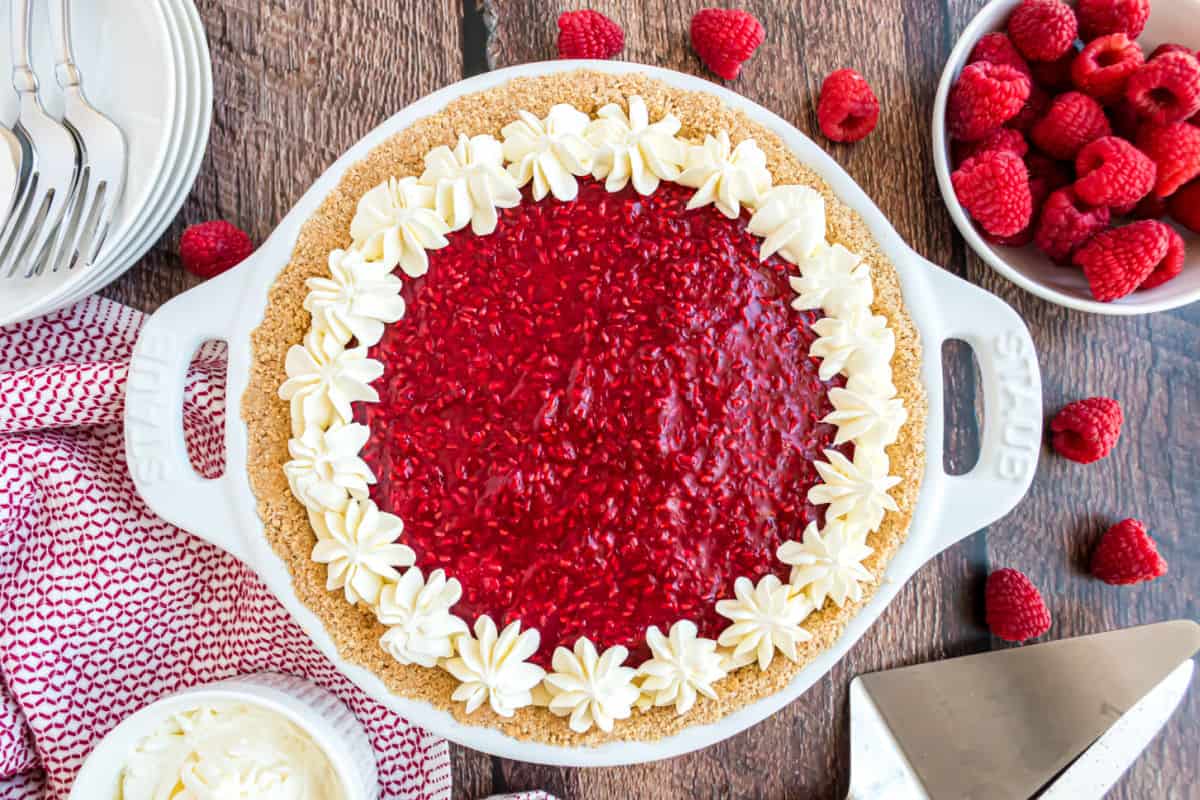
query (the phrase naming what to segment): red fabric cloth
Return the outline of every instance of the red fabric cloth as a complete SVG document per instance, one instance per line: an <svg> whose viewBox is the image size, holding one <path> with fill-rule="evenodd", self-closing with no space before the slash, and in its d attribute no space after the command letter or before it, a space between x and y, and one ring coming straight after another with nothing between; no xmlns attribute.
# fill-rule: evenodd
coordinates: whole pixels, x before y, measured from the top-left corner
<svg viewBox="0 0 1200 800"><path fill-rule="evenodd" d="M126 467L120 415L128 361L143 315L116 303L92 297L71 308L0 330L0 798L65 798L76 772L96 742L123 718L158 697L184 687L237 675L270 670L306 677L330 689L349 705L368 729L378 757L382 799L442 800L450 796L451 779L447 743L395 716L340 675L248 568L222 551L155 517L137 495ZM224 349L213 345L198 353L187 394L185 424L194 461L205 474L219 474L222 467L221 421L224 407Z"/></svg>

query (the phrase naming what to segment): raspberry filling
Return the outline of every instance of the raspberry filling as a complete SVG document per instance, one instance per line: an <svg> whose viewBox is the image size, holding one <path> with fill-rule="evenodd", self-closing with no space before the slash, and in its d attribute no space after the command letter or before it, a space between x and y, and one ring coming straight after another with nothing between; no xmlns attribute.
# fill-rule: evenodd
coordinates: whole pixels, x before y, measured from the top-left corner
<svg viewBox="0 0 1200 800"><path fill-rule="evenodd" d="M363 455L379 480L371 496L405 523L404 537L425 573L441 567L464 587L455 612L469 622L486 612L501 626L515 619L541 632L541 647L533 660L546 667L554 648L586 635L600 648L625 644L636 664L648 656L643 632L688 618L711 638L729 623L713 607L739 576L788 575L774 552L820 516L805 496L818 477L812 463L832 442L836 428L819 421L832 410L816 359L808 355L819 313L793 311L784 261L758 259L759 239L746 231L747 216L730 221L712 206L686 211L692 190L666 182L649 198L583 178L576 202L532 201L501 212L498 229L486 237L459 230L445 248L430 252L429 273L405 284L406 318L389 328L370 354L385 366L378 404L359 404L356 417L373 432Z"/></svg>

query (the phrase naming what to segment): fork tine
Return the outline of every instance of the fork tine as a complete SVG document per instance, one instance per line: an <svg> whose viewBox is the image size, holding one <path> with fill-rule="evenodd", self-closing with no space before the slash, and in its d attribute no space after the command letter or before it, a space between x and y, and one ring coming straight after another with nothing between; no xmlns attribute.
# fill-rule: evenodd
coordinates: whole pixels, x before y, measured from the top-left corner
<svg viewBox="0 0 1200 800"><path fill-rule="evenodd" d="M55 267L63 266L69 270L79 266L89 266L95 261L94 257L97 250L96 237L102 223L104 212L107 207L107 185L105 181L100 181L93 192L89 196L86 211L80 215L74 237L74 242L70 249L64 252ZM107 227L99 231L102 235L107 233Z"/></svg>
<svg viewBox="0 0 1200 800"><path fill-rule="evenodd" d="M7 274L11 276L16 273L28 251L35 243L37 234L42 228L49 213L53 198L53 189L45 192L40 192L31 199L31 205L23 221L25 223L22 227L8 244L10 248L6 254L7 261L2 265L7 267ZM33 204L37 204L36 209Z"/></svg>
<svg viewBox="0 0 1200 800"><path fill-rule="evenodd" d="M38 174L34 171L20 198L13 214L8 221L3 232L0 247L0 273L10 278L15 270L15 263L12 269L5 270L14 246L21 241L21 236L25 230L28 216L35 197L38 196L36 191L39 178Z"/></svg>
<svg viewBox="0 0 1200 800"><path fill-rule="evenodd" d="M78 239L82 229L82 221L86 219L94 200L89 191L90 177L90 167L84 166L72 196L68 201L60 229L52 240L54 246L50 258L38 264L38 274L42 273L48 264L51 272L56 272L67 261L73 259L76 252Z"/></svg>
<svg viewBox="0 0 1200 800"><path fill-rule="evenodd" d="M109 192L109 184L105 181L101 181L97 188L97 198L92 217L89 221L89 226L86 230L87 242L79 246L79 254L84 257L84 265L89 266L96 262L108 233L115 203Z"/></svg>

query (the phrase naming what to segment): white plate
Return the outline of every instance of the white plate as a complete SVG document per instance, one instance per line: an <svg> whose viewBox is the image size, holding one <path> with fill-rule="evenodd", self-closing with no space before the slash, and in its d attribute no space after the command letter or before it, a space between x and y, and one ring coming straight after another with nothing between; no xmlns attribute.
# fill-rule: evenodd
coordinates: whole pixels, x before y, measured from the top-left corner
<svg viewBox="0 0 1200 800"><path fill-rule="evenodd" d="M628 764L678 755L717 742L773 714L826 674L859 638L921 565L952 543L1002 516L1024 495L1036 470L1042 422L1040 376L1032 340L1020 317L1000 299L928 263L909 248L865 194L826 153L782 118L704 79L637 64L601 61L560 61L523 65L475 76L419 100L366 135L319 178L261 247L241 265L169 301L144 323L133 357L124 411L127 462L143 501L164 519L219 545L252 566L336 667L371 696L410 721L477 750L519 760L573 766ZM377 675L343 659L322 623L297 597L290 573L267 542L247 474L248 430L238 411L251 372L250 334L261 321L276 274L287 264L302 225L326 199L344 173L385 139L457 98L521 76L547 74L582 67L618 74L643 73L677 87L711 94L770 129L864 219L882 249L895 263L907 304L920 333L924 354L921 377L928 396L925 472L911 527L874 596L850 622L838 640L777 692L710 724L693 726L654 742L614 742L591 748L555 746L512 738L495 729L465 724L430 704L390 693ZM180 422L186 367L199 343L214 337L229 342L225 473L214 481L201 478L189 465ZM966 340L979 360L986 417L977 465L965 475L947 475L943 468L942 343L950 338Z"/></svg>
<svg viewBox="0 0 1200 800"><path fill-rule="evenodd" d="M177 61L170 43L170 27L164 7L155 0L90 0L72 3L76 58L82 72L85 90L92 104L112 118L126 136L130 158L123 201L114 222L112 246L128 236L133 222L140 220L165 165L175 130L179 78ZM69 271L32 280L0 278L0 324L31 316L51 298L66 297L88 277L84 271ZM64 103L54 79L54 61L46 3L35 6L32 60L41 83L42 101L52 114L61 114ZM0 117L10 124L17 116L17 94L9 89L0 92ZM0 35L0 64L12 64L9 37Z"/></svg>
<svg viewBox="0 0 1200 800"><path fill-rule="evenodd" d="M107 247L99 262L65 290L46 298L27 315L42 314L75 302L109 284L135 264L156 239L186 196L190 183L180 192L178 187L187 171L193 174L203 156L203 149L195 150L195 143L206 144L208 119L199 109L203 95L211 106L211 70L206 59L202 64L195 55L198 35L184 11L187 0L153 0L164 9L178 82L175 114L171 124L174 134L168 148L164 166L152 188L150 199L134 224L122 236L123 241ZM203 136L194 126L204 123ZM167 223L158 224L166 213Z"/></svg>
<svg viewBox="0 0 1200 800"><path fill-rule="evenodd" d="M182 79L179 90L183 100L180 104L181 145L177 154L170 157L171 169L162 176L160 190L154 205L145 211L144 220L133 239L125 244L121 251L100 265L100 271L82 284L74 299L79 299L100 289L128 270L156 243L173 220L189 194L205 154L211 125L213 90L211 63L203 26L193 3L188 0L164 0L174 21L172 26L178 30L182 52L180 62Z"/></svg>

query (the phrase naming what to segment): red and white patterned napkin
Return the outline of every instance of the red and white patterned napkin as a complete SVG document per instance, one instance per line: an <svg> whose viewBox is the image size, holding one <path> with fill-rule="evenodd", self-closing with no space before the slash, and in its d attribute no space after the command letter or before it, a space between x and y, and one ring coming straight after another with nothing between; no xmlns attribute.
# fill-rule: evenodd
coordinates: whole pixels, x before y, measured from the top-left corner
<svg viewBox="0 0 1200 800"><path fill-rule="evenodd" d="M270 670L306 677L337 693L365 724L377 752L383 799L441 800L450 796L451 778L447 743L399 718L358 690L335 670L250 569L222 551L155 517L137 495L125 464L121 416L128 362L143 315L116 303L94 298L40 319L0 329L0 798L65 798L77 769L100 737L137 709L173 690L232 676ZM224 351L214 344L199 353L188 388L185 423L194 463L207 475L220 474L223 459L220 426L224 404Z"/></svg>

